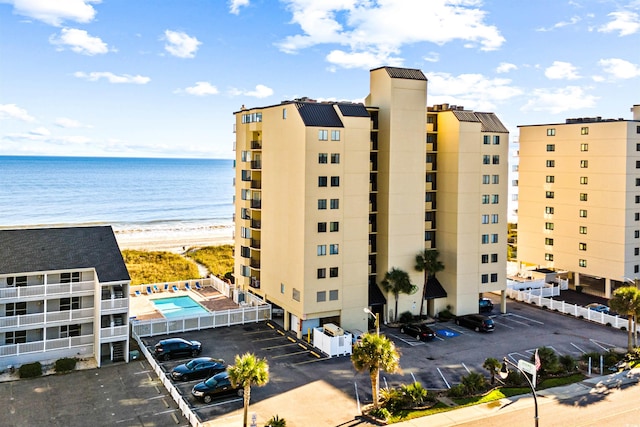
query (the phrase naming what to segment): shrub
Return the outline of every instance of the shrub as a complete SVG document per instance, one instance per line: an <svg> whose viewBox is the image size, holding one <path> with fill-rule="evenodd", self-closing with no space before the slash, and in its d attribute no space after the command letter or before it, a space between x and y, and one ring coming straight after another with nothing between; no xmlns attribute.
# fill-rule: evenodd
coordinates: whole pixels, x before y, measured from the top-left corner
<svg viewBox="0 0 640 427"><path fill-rule="evenodd" d="M380 408L374 409L370 411L370 415L379 419L386 420L390 418L391 414L388 409L382 407Z"/></svg>
<svg viewBox="0 0 640 427"><path fill-rule="evenodd" d="M506 379L504 380L503 381L506 386L513 387L519 387L524 386L528 384L525 379L520 372L513 370L509 370L509 372Z"/></svg>
<svg viewBox="0 0 640 427"><path fill-rule="evenodd" d="M38 377L42 375L42 366L40 362L30 363L21 365L19 369L19 374L20 378L33 378Z"/></svg>
<svg viewBox="0 0 640 427"><path fill-rule="evenodd" d="M234 268L234 255L233 257L234 246L226 243L225 245L211 246L204 247L193 251L190 250L187 254L190 258L203 265L213 274L218 277L227 277L227 274L231 273L231 278Z"/></svg>
<svg viewBox="0 0 640 427"><path fill-rule="evenodd" d="M595 361L599 361L600 357L600 353L596 352L597 351L593 351L591 352L585 353L581 355L581 360L585 362L589 362L590 357L593 364Z"/></svg>
<svg viewBox="0 0 640 427"><path fill-rule="evenodd" d="M486 379L483 375L476 372L472 372L462 378L461 381L466 391L466 395L473 395L485 391L487 384Z"/></svg>
<svg viewBox="0 0 640 427"><path fill-rule="evenodd" d="M178 281L182 280L193 279L200 277L197 265L192 261L184 258L177 254L164 251L151 251L123 250L122 255L131 278L131 285Z"/></svg>
<svg viewBox="0 0 640 427"><path fill-rule="evenodd" d="M407 311L400 314L399 321L402 323L408 323L412 321L413 320L413 316L411 312Z"/></svg>
<svg viewBox="0 0 640 427"><path fill-rule="evenodd" d="M56 360L55 364L54 369L56 373L63 373L68 372L74 370L77 362L78 361L74 358L62 358L57 360Z"/></svg>
<svg viewBox="0 0 640 427"><path fill-rule="evenodd" d="M562 368L559 362L558 356L552 348L546 347L539 347L538 350L538 355L540 360L541 366L539 370L539 375L544 376L550 374L556 374L560 372ZM534 355L532 355L530 361L530 362L534 363Z"/></svg>
<svg viewBox="0 0 640 427"><path fill-rule="evenodd" d="M427 398L428 392L419 382L415 382L409 385L401 385L401 392L405 397L408 403L414 406L418 406L422 404Z"/></svg>
<svg viewBox="0 0 640 427"><path fill-rule="evenodd" d="M282 418L280 418L277 414L269 419L265 427L286 427L286 420Z"/></svg>
<svg viewBox="0 0 640 427"><path fill-rule="evenodd" d="M563 355L559 357L559 363L564 371L570 373L575 371L577 367L576 365L576 361L572 356L567 354L568 355Z"/></svg>
<svg viewBox="0 0 640 427"><path fill-rule="evenodd" d="M455 398L464 397L467 395L465 386L462 384L456 384L451 387L447 392L447 396L450 397Z"/></svg>
<svg viewBox="0 0 640 427"><path fill-rule="evenodd" d="M384 388L380 390L381 406L387 409L391 414L401 409L405 406L405 397L401 391L397 389L393 388Z"/></svg>

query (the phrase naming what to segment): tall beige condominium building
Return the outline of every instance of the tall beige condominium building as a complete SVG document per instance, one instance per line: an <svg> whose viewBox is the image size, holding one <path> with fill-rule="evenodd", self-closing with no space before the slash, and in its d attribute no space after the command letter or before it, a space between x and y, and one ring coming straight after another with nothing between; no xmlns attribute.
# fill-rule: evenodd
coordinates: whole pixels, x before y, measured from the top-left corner
<svg viewBox="0 0 640 427"><path fill-rule="evenodd" d="M640 278L640 104L632 108L634 120L591 118L567 119L565 123L520 126L519 204L518 217L518 259L523 266L532 265L567 271L572 285L583 287L586 292L609 297L615 288Z"/></svg>
<svg viewBox="0 0 640 427"><path fill-rule="evenodd" d="M429 289L431 313L450 305L456 314L476 312L479 292L503 290L506 258L506 211L508 132L492 113L476 113L456 107L441 106L426 112L427 80L421 70L383 67L370 72L370 93L363 104L342 102L316 102L305 98L260 108L243 108L236 113L235 283L285 310L285 328L304 333L310 328L331 322L348 329L367 329L366 307L380 314L384 321L396 318L396 301L392 294L383 295L378 284L392 267L404 270L421 291L424 274L415 270L415 255L425 249L439 249L445 268ZM422 291L399 295L397 312L419 313Z"/></svg>

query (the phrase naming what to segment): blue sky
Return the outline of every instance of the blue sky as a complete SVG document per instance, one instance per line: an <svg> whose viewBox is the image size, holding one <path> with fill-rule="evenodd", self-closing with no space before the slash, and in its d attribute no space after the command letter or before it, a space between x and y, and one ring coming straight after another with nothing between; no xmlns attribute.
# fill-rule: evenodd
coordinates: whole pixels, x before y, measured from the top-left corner
<svg viewBox="0 0 640 427"><path fill-rule="evenodd" d="M315 99L361 101L369 92L369 69L384 65L422 69L429 80L427 104L448 103L479 111L495 111L511 132L511 140L517 139L517 125L562 122L569 117L631 118L630 106L640 103L640 0L278 0L0 0L0 155L44 155L233 158L233 113L243 105L257 107L305 96Z"/></svg>

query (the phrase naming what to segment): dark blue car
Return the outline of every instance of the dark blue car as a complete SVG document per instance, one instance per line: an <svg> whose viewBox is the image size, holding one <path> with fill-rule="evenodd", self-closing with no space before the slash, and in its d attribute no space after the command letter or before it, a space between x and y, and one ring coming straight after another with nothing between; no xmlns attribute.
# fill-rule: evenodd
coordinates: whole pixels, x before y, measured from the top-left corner
<svg viewBox="0 0 640 427"><path fill-rule="evenodd" d="M226 368L224 360L207 357L194 358L187 363L176 366L171 372L171 377L175 380L187 381L189 380L207 378L225 370Z"/></svg>
<svg viewBox="0 0 640 427"><path fill-rule="evenodd" d="M239 396L243 396L244 391L242 388L233 386L226 371L215 375L206 380L195 385L192 389L192 395L205 403L209 403L216 397L235 393Z"/></svg>

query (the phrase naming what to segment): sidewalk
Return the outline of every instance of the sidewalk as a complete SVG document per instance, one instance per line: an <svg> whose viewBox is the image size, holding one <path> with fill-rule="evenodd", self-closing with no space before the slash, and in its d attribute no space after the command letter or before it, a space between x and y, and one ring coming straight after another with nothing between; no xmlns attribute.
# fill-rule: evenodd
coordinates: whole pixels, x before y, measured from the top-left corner
<svg viewBox="0 0 640 427"><path fill-rule="evenodd" d="M526 394L503 399L496 401L468 407L394 424L394 426L403 427L446 427L475 420L489 416L499 411L509 411L532 405L526 398L531 398L531 394ZM547 402L551 400L575 400L580 397L610 389L638 383L640 379L640 367L604 376L588 378L579 383L537 391L538 402L543 399Z"/></svg>

